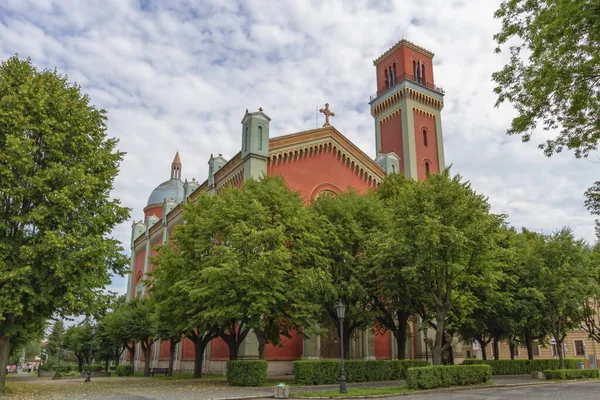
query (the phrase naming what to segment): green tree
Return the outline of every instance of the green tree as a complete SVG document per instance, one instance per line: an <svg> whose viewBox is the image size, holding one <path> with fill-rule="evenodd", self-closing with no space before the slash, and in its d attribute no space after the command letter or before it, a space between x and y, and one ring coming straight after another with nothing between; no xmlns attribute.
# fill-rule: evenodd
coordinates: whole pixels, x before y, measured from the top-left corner
<svg viewBox="0 0 600 400"><path fill-rule="evenodd" d="M544 263L542 255L542 250L545 241L543 235L523 229L517 236L515 244L515 258L508 273L514 277L513 304L511 316L515 326L514 336L527 347L528 359L533 360L533 341L542 341L550 332L550 324L547 313L540 311L545 309L546 299L542 290Z"/></svg>
<svg viewBox="0 0 600 400"><path fill-rule="evenodd" d="M207 320L204 316L205 306L202 302L190 301L190 294L201 281L200 277L202 264L198 262L194 262L192 257L186 257L192 254L181 250L193 245L193 239L185 237L184 233L177 232L180 228L175 228L174 233L167 244L158 247L158 255L152 260L156 266L150 275L151 279L150 293L155 304L155 314L157 333L160 338L170 342L169 372L172 375L176 343L185 337L193 342L195 352L193 378L201 378L203 368L203 355L210 341L217 337L221 330L216 320ZM181 271L186 271L185 275Z"/></svg>
<svg viewBox="0 0 600 400"><path fill-rule="evenodd" d="M385 215L383 205L376 194L371 192L362 195L352 190L335 196L320 196L310 207L315 219L315 229L321 237L321 245L316 250L320 252L325 262L322 266L330 280L331 290L323 290L320 301L324 309L324 315L321 321L326 326L335 327L339 338L340 326L336 311L338 299L342 300L347 307L344 322L344 351L348 354L350 334L357 329L371 328L374 316L373 304L366 278L371 263L377 261L365 254L365 249L371 235L382 230L385 223Z"/></svg>
<svg viewBox="0 0 600 400"><path fill-rule="evenodd" d="M405 269L411 266L408 259L404 258L402 254L405 238L395 236L401 232L393 228L393 217L395 209L396 196L402 192L402 186L409 181L401 175L394 174L386 178L378 193L382 203L373 207L373 211L382 217L375 228L369 236L363 255L366 275L361 279L371 300L375 317L375 326L381 330L390 330L396 341L397 359L406 359L407 325L410 318L419 312L419 305L422 304L420 283L410 279Z"/></svg>
<svg viewBox="0 0 600 400"><path fill-rule="evenodd" d="M595 0L504 0L494 15L502 21L502 30L494 36L498 44L497 52L501 52L501 46L509 44L511 56L508 64L500 71L493 74L493 79L497 84L498 104L507 101L514 105L518 114L513 120L508 133L521 135L524 141L530 140L532 130L541 124L544 130L559 130L559 135L539 146L549 156L559 152L564 148L573 149L577 157L584 156L596 148L600 134L600 25L598 21L600 13L600 4Z"/></svg>
<svg viewBox="0 0 600 400"><path fill-rule="evenodd" d="M79 372L83 372L83 365L90 362L89 357L90 348L93 346L90 321L85 321L78 325L73 325L68 328L67 329L64 335L64 348L74 353L77 359Z"/></svg>
<svg viewBox="0 0 600 400"><path fill-rule="evenodd" d="M62 320L56 320L53 325L51 330L47 337L47 339L44 347L48 356L54 358L58 358L60 352L62 348L64 351L64 341L65 329L64 324Z"/></svg>
<svg viewBox="0 0 600 400"><path fill-rule="evenodd" d="M315 306L310 290L313 283L318 283L318 272L311 267L301 268L293 263L296 252L302 254L300 246L304 233L302 201L297 193L291 192L281 177L264 177L258 181L249 180L240 188L226 188L216 195L203 194L196 202L187 204L184 214L185 223L176 228L170 242L171 246L161 248L153 275L161 291L165 292L164 282L178 281L178 288L189 294L189 301L200 305L191 321L201 325L189 327L186 335L194 334L204 338L205 346L214 334L220 336L228 345L231 359L237 359L239 346L252 330L259 340L259 357L263 358L266 343L278 343L281 335L289 335L291 330L299 328L313 315ZM186 276L178 280L169 273L178 267L186 271ZM160 295L159 308L169 295ZM161 271L165 264L170 266Z"/></svg>
<svg viewBox="0 0 600 400"><path fill-rule="evenodd" d="M482 282L470 289L473 299L472 310L467 314L458 327L459 336L466 342L478 342L481 347L483 360L487 360L487 345L493 342L493 358L499 360L499 343L503 340L510 342L511 335L514 336L515 326L512 316L514 312L514 298L515 280L510 270L514 260L516 233L513 229L506 229L500 237L499 243L505 250L506 259L497 265L497 278L493 283Z"/></svg>
<svg viewBox="0 0 600 400"><path fill-rule="evenodd" d="M154 310L153 300L143 297L133 299L124 305L125 313L124 323L126 332L128 332L132 342L139 342L141 347L142 354L144 355L144 376L150 376L150 367L152 346L156 340L157 336L155 321L153 316Z"/></svg>
<svg viewBox="0 0 600 400"><path fill-rule="evenodd" d="M541 253L544 261L541 284L541 290L545 298L545 307L542 311L548 316L551 334L555 340L560 364L560 368L564 368L564 340L568 331L580 327L583 318L582 311L582 304L591 297L590 286L597 274L597 268L590 263L590 252L584 240L576 240L570 229L564 228L547 237Z"/></svg>
<svg viewBox="0 0 600 400"><path fill-rule="evenodd" d="M427 312L421 314L436 330L432 351L433 365L440 365L443 352L451 346L448 323L451 316L458 317L466 315L473 306L472 288L497 281L498 275L495 270L503 254L499 242L504 216L490 214L490 207L485 197L472 191L469 182L463 182L460 176L451 177L448 169L437 175L430 175L426 181L407 181L397 187L391 220L398 248L397 257L408 266L403 269L408 280L419 283L421 292L413 296L422 301L421 308ZM452 323L453 331L461 321L457 320Z"/></svg>
<svg viewBox="0 0 600 400"><path fill-rule="evenodd" d="M127 350L130 358L130 363L133 369L135 362L135 354L136 348L132 333L128 329L128 310L125 304L121 304L105 315L101 321L102 330L109 340L116 346L121 347L122 350Z"/></svg>
<svg viewBox="0 0 600 400"><path fill-rule="evenodd" d="M7 361L10 350L11 338L40 325L53 315L69 315L93 312L103 294L102 288L111 283L111 273L124 274L127 263L119 242L109 237L111 230L128 217L128 210L109 197L123 154L116 150L117 140L106 137L106 111L96 109L76 85L69 84L66 77L55 71L38 71L29 60L24 61L15 56L0 64L0 215L0 275L2 279L0 286L0 394L4 391Z"/></svg>

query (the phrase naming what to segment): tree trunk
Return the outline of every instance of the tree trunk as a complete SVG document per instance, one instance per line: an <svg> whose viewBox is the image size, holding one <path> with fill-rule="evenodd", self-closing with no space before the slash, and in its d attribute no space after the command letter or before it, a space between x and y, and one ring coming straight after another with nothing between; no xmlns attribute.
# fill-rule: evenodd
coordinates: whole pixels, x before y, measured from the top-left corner
<svg viewBox="0 0 600 400"><path fill-rule="evenodd" d="M150 364L151 358L150 360L151 354L151 344L146 345L142 344L143 351L144 357L144 376L149 377L150 375Z"/></svg>
<svg viewBox="0 0 600 400"><path fill-rule="evenodd" d="M130 357L130 365L132 366L132 370L135 370L135 343L126 346L128 353L129 351Z"/></svg>
<svg viewBox="0 0 600 400"><path fill-rule="evenodd" d="M445 316L445 312L439 312L438 310L436 318L436 330L435 339L432 350L432 359L433 365L442 365L443 342L444 334Z"/></svg>
<svg viewBox="0 0 600 400"><path fill-rule="evenodd" d="M494 360L499 360L499 342L498 338L494 338L493 343Z"/></svg>
<svg viewBox="0 0 600 400"><path fill-rule="evenodd" d="M109 361L107 357L105 360L105 372L108 372L109 370Z"/></svg>
<svg viewBox="0 0 600 400"><path fill-rule="evenodd" d="M477 340L480 345L482 353L482 358L483 360L487 360L487 348L486 350L487 343L483 340Z"/></svg>
<svg viewBox="0 0 600 400"><path fill-rule="evenodd" d="M76 355L76 356L78 360L78 370L81 374L83 371L83 366L84 360L82 356L78 355Z"/></svg>
<svg viewBox="0 0 600 400"><path fill-rule="evenodd" d="M528 359L531 360L535 359L534 358L533 353L533 341L530 335L526 333L525 338L525 343L528 355Z"/></svg>
<svg viewBox="0 0 600 400"><path fill-rule="evenodd" d="M173 375L174 360L176 349L176 348L178 341L177 341L172 338L170 340L169 357L169 361L168 374L171 378Z"/></svg>
<svg viewBox="0 0 600 400"><path fill-rule="evenodd" d="M193 378L201 378L202 374L204 352L206 348L209 341L207 342L200 337L195 341L194 346L195 351L194 366Z"/></svg>
<svg viewBox="0 0 600 400"><path fill-rule="evenodd" d="M257 334L258 342L258 355L260 360L264 360L265 358L265 346L266 346L264 338L259 338Z"/></svg>
<svg viewBox="0 0 600 400"><path fill-rule="evenodd" d="M515 348L516 348L515 344L511 341L509 344L510 355L510 359L513 360L515 359Z"/></svg>
<svg viewBox="0 0 600 400"><path fill-rule="evenodd" d="M556 340L557 351L559 359L559 369L565 369L564 352L564 338L560 339L560 340L555 338Z"/></svg>
<svg viewBox="0 0 600 400"><path fill-rule="evenodd" d="M397 359L400 360L405 360L406 358L406 329L402 330L401 328L399 331L394 331L393 334L396 340L397 346Z"/></svg>
<svg viewBox="0 0 600 400"><path fill-rule="evenodd" d="M9 337L4 335L0 335L0 394L3 394L5 390L6 376L6 370L9 356L10 348L10 344Z"/></svg>

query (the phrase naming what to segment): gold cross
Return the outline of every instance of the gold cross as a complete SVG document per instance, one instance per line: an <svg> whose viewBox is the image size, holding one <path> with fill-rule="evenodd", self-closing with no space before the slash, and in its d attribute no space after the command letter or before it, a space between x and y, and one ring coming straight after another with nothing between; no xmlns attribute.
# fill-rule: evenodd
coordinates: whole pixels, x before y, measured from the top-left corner
<svg viewBox="0 0 600 400"><path fill-rule="evenodd" d="M331 117L335 116L335 113L334 113L329 110L329 105L327 102L325 105L325 108L320 109L319 111L325 115L325 122L323 126L323 127L330 126L329 119L330 115Z"/></svg>

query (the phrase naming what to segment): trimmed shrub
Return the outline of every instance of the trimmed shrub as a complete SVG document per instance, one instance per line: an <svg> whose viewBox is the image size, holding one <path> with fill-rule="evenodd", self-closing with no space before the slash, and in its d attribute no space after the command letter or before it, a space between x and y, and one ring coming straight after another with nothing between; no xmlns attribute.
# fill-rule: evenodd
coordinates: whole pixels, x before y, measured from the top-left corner
<svg viewBox="0 0 600 400"><path fill-rule="evenodd" d="M115 366L109 366L109 371L115 372L117 367Z"/></svg>
<svg viewBox="0 0 600 400"><path fill-rule="evenodd" d="M125 365L121 365L117 366L116 371L117 376L133 376L134 371L132 365L130 364L123 364Z"/></svg>
<svg viewBox="0 0 600 400"><path fill-rule="evenodd" d="M600 377L599 369L589 369L585 370L579 369L563 369L561 370L547 370L543 371L546 379L581 379L596 378Z"/></svg>
<svg viewBox="0 0 600 400"><path fill-rule="evenodd" d="M560 365L558 359L545 359L523 360L482 360L468 359L463 362L464 365L470 365L485 364L491 366L493 375L503 375L524 374L528 374L534 371L555 370L559 369ZM577 362L583 361L582 359L568 358L564 358L566 369L575 369L577 366Z"/></svg>
<svg viewBox="0 0 600 400"><path fill-rule="evenodd" d="M406 379L408 387L412 389L430 389L439 387L462 386L484 383L488 381L492 375L492 368L488 365L450 365L448 366L437 366L410 368L407 370Z"/></svg>
<svg viewBox="0 0 600 400"><path fill-rule="evenodd" d="M345 375L348 383L357 382L392 381L406 378L406 369L413 367L421 367L430 365L427 361L417 360L395 360L391 361L379 360L375 361L357 360L349 360L345 362ZM293 368L294 382L306 385L314 385L337 384L339 379L341 364L341 360L306 360L302 361L294 361Z"/></svg>
<svg viewBox="0 0 600 400"><path fill-rule="evenodd" d="M241 360L231 361L231 360L227 362L227 381L233 386L261 386L266 382L267 372L267 361L263 360Z"/></svg>
<svg viewBox="0 0 600 400"><path fill-rule="evenodd" d="M65 373L73 371L78 371L78 365L74 363L61 361L60 363L55 360L49 360L40 366L40 371L47 371L60 372Z"/></svg>

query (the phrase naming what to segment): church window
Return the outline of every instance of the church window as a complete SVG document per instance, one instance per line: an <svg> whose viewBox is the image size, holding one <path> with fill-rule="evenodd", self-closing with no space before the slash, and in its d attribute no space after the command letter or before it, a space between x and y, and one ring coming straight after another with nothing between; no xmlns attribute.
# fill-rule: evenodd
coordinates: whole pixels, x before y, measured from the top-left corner
<svg viewBox="0 0 600 400"><path fill-rule="evenodd" d="M429 162L425 162L425 171L426 175L429 175L430 173L430 166Z"/></svg>
<svg viewBox="0 0 600 400"><path fill-rule="evenodd" d="M425 147L428 147L428 139L427 130L425 129L423 129L423 143Z"/></svg>
<svg viewBox="0 0 600 400"><path fill-rule="evenodd" d="M394 83L395 85L397 80L396 69L396 63L393 63L392 73L394 78Z"/></svg>
<svg viewBox="0 0 600 400"><path fill-rule="evenodd" d="M396 168L395 164L392 164L391 167L392 172L394 175L397 171L396 172Z"/></svg>
<svg viewBox="0 0 600 400"><path fill-rule="evenodd" d="M258 149L261 150L262 150L263 136L263 130L262 126L260 126L258 127L259 135L259 140Z"/></svg>
<svg viewBox="0 0 600 400"><path fill-rule="evenodd" d="M244 147L245 151L247 151L249 146L249 139L250 139L248 127L245 128Z"/></svg>
<svg viewBox="0 0 600 400"><path fill-rule="evenodd" d="M421 64L421 84L426 85L425 72L425 65L423 64Z"/></svg>

